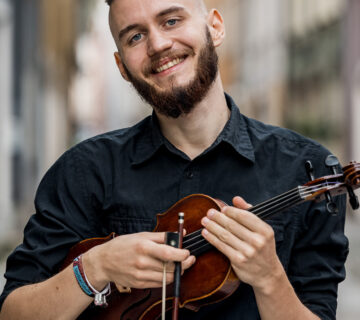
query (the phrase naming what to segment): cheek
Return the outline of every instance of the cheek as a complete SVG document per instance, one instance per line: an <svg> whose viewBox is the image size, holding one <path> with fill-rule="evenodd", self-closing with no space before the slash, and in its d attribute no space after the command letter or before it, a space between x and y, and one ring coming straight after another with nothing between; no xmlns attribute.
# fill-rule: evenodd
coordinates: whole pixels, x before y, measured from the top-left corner
<svg viewBox="0 0 360 320"><path fill-rule="evenodd" d="M182 43L194 48L199 46L203 43L205 38L204 37L202 33L200 33L198 28L190 27L190 26L181 30L181 41Z"/></svg>
<svg viewBox="0 0 360 320"><path fill-rule="evenodd" d="M144 65L146 62L146 55L144 54L144 50L139 49L141 48L136 48L125 54L124 55L123 63L125 64L127 68L130 72L137 73L142 70Z"/></svg>

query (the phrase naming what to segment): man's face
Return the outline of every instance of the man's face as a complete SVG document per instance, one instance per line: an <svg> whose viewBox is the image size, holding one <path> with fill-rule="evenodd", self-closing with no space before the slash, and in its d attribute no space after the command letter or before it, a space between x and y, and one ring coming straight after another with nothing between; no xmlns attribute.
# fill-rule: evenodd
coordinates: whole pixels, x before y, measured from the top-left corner
<svg viewBox="0 0 360 320"><path fill-rule="evenodd" d="M112 31L119 50L119 66L123 75L127 80L131 81L142 97L152 105L159 113L176 118L183 113L187 113L191 111L194 105L204 97L217 75L217 55L206 22L206 15L199 8L194 0L118 0L113 3L111 10L111 19Z"/></svg>

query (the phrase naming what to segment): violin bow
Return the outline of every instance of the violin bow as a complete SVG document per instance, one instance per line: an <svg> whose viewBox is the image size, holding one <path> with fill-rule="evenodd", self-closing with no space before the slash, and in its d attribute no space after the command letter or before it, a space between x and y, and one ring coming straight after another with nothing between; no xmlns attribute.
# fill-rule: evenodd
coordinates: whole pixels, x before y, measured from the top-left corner
<svg viewBox="0 0 360 320"><path fill-rule="evenodd" d="M176 248L182 248L183 239L184 223L184 213L179 211L178 216L178 232L165 232L165 244L169 245ZM180 291L181 275L181 262L175 262L174 279L174 294L173 307L172 320L178 320L179 306ZM161 319L165 320L166 306L166 268L167 262L163 262L163 274L162 297L162 315Z"/></svg>
<svg viewBox="0 0 360 320"><path fill-rule="evenodd" d="M174 281L174 293L173 308L173 312L172 319L174 320L178 320L179 304L180 293L181 273L181 262L175 262ZM185 213L181 212L178 215L179 218L178 223L179 221L179 226L178 233L179 241L178 248L182 249L183 236L184 224L184 214Z"/></svg>

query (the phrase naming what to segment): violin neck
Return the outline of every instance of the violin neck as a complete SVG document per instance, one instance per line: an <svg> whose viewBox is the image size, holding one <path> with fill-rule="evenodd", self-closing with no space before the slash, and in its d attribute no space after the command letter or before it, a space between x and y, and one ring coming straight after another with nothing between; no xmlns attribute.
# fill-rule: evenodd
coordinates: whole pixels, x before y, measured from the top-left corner
<svg viewBox="0 0 360 320"><path fill-rule="evenodd" d="M249 211L253 213L263 220L292 207L301 203L305 201L302 191L301 186L275 197L265 201L261 203L250 208Z"/></svg>

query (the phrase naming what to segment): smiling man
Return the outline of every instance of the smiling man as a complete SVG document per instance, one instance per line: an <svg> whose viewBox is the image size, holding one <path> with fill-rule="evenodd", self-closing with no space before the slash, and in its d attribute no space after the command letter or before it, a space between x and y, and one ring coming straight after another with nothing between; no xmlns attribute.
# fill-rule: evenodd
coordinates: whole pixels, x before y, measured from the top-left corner
<svg viewBox="0 0 360 320"><path fill-rule="evenodd" d="M228 299L202 307L197 312L187 308L180 309L180 319L336 319L337 284L345 278L344 264L349 248L344 232L345 200L342 196L334 199L339 212L331 216L321 203L304 203L264 221L249 211L250 203L258 203L306 183L305 161L311 161L317 176L332 174L324 164L329 152L317 143L288 130L266 125L241 114L230 96L224 94L216 50L226 38L223 20L217 9L207 10L202 0L108 0L110 28L118 49L114 58L122 75L154 109L154 114L133 127L103 134L83 142L69 150L55 163L40 183L35 201L36 213L30 219L24 233L24 242L9 256L6 274L7 282L0 301L2 305L0 319L89 319L95 314L94 293L101 292L96 296L97 304L108 292L108 283L115 283L118 288L161 288L164 262L181 262L185 272L197 262L188 250L172 248L164 244L164 233L151 232L156 224L156 214L165 211L181 198L198 193L206 194L229 203L220 212L214 209L204 212L202 236L228 258L236 275L243 283ZM57 272L72 246L84 239L106 236L112 232L120 236L89 250L62 271ZM166 282L173 282L173 264L169 263Z"/></svg>

